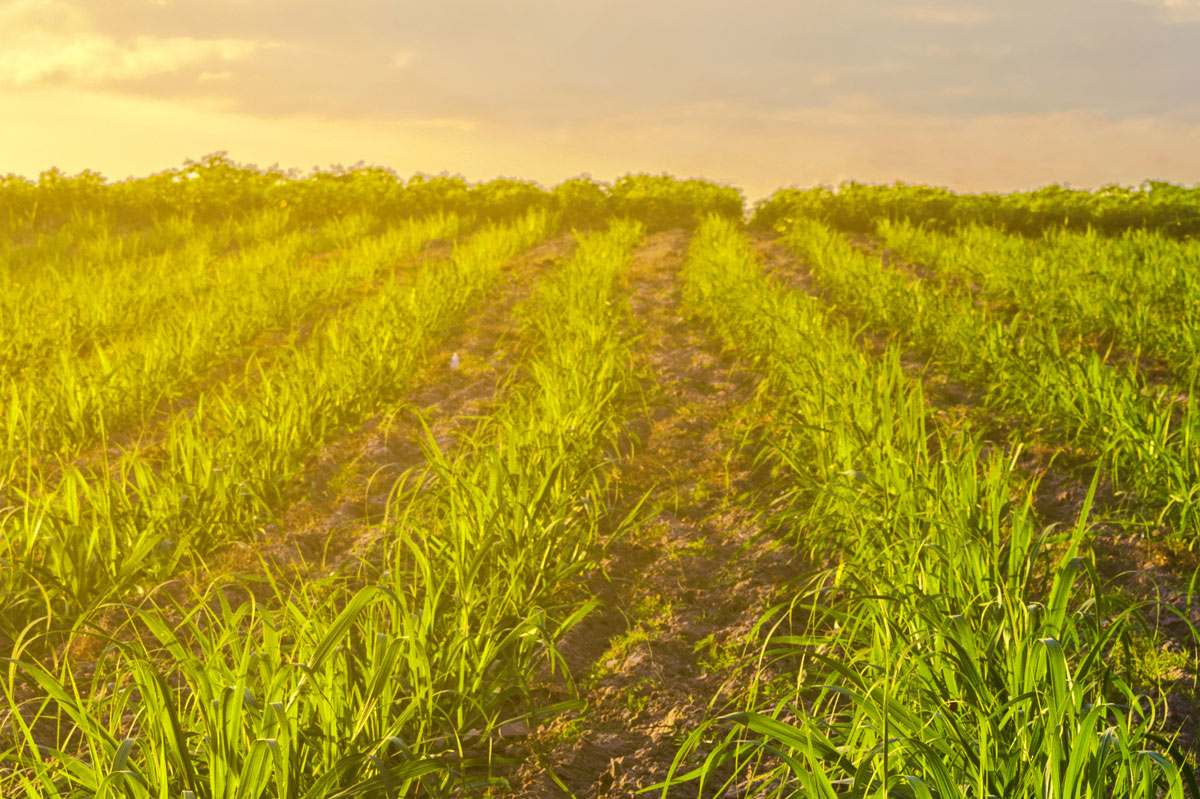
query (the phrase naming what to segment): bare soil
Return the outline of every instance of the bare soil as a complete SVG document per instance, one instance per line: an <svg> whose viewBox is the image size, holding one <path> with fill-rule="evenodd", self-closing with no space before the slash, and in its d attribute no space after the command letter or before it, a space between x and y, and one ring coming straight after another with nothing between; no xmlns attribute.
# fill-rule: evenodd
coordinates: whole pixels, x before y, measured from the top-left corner
<svg viewBox="0 0 1200 799"><path fill-rule="evenodd" d="M633 533L611 545L602 577L588 587L604 604L566 637L560 648L582 688L587 709L572 717L561 717L528 735L526 764L508 776L514 797L626 797L665 778L682 738L727 697L721 688L729 675L726 661L749 643L750 630L800 568L792 547L777 547L761 536L754 514L737 496L753 487L753 472L734 451L732 428L739 408L749 400L759 379L727 356L699 323L682 315L679 274L688 239L682 230L652 234L636 253L629 275L631 307L640 337L639 364L646 391L646 414L629 425L640 441L622 465L614 517L621 518L645 496L644 521ZM668 796L695 796L694 785L674 787Z"/></svg>

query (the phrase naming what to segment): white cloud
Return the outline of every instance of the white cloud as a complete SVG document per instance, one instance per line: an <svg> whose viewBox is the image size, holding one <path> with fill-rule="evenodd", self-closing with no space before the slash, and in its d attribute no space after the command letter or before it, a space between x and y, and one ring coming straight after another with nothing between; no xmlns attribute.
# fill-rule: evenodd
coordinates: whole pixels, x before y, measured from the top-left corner
<svg viewBox="0 0 1200 799"><path fill-rule="evenodd" d="M134 79L175 72L187 67L214 61L234 61L248 56L259 47L256 43L231 39L202 40L189 37L139 37L129 44L121 44L106 36L90 34L85 36L63 37L52 35L41 35L26 38L22 45L8 50L0 64L0 84L22 87L55 77L76 84L95 84L113 80Z"/></svg>
<svg viewBox="0 0 1200 799"><path fill-rule="evenodd" d="M49 80L82 85L94 85L108 81L134 79L176 72L187 67L216 62L229 62L247 57L263 45L235 38L201 39L185 36L156 37L139 36L127 42L93 31L85 14L76 6L57 0L17 0L0 9L0 50L5 54L0 61L0 85L23 87Z"/></svg>

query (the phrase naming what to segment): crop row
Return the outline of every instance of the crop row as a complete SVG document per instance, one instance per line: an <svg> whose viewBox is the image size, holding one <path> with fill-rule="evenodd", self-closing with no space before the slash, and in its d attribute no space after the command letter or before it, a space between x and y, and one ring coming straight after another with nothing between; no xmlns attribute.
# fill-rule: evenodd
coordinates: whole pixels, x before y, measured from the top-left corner
<svg viewBox="0 0 1200 799"><path fill-rule="evenodd" d="M95 274L109 268L161 254L177 247L192 245L196 239L216 239L216 251L242 242L244 234L255 235L271 228L279 229L288 223L289 217L285 209L269 208L241 219L229 218L213 224L200 223L189 217L172 217L161 220L152 227L118 230L101 218L91 215L78 217L50 232L42 233L27 241L20 241L11 236L0 239L0 276L7 294L10 287L23 285L50 276L54 279L68 279L79 272Z"/></svg>
<svg viewBox="0 0 1200 799"><path fill-rule="evenodd" d="M501 404L451 456L429 444L427 472L398 487L386 531L386 571L359 589L343 579L279 589L271 603L232 602L220 591L179 609L130 612L142 635L115 641L87 684L25 658L12 663L2 684L18 739L0 765L0 787L7 795L139 799L154 797L314 799L480 792L490 781L491 744L506 721L533 713L528 681L536 669L559 670L555 641L590 609L587 598L571 587L577 574L594 566L606 464L602 454L618 433L632 383L625 308L617 296L620 276L642 231L637 224L615 223L609 231L585 237L571 260L542 283L527 311L524 337L530 353ZM487 267L478 257L458 264L460 280ZM43 700L20 701L30 687Z"/></svg>
<svg viewBox="0 0 1200 799"><path fill-rule="evenodd" d="M242 383L218 385L188 413L173 416L160 446L128 452L110 463L66 468L61 475L45 479L30 465L22 484L11 484L12 506L2 519L0 592L9 602L5 623L12 637L34 620L60 628L78 623L89 609L190 564L192 559L233 538L247 536L279 505L282 490L317 448L340 429L363 419L384 403L397 399L408 387L429 346L441 338L464 313L486 295L505 261L550 233L555 220L534 213L509 225L483 229L455 251L451 258L422 265L408 281L388 281L369 298L327 322L299 346L283 349L269 369L251 364ZM445 230L445 220L418 223L358 246L345 271L361 260L373 269L415 249L434 230Z"/></svg>
<svg viewBox="0 0 1200 799"><path fill-rule="evenodd" d="M1091 232L1050 231L1035 239L1003 233L995 228L973 225L949 233L929 232L908 224L881 220L875 228L879 243L900 257L927 267L934 279L969 285L975 294L997 306L996 313L1027 315L1055 328L1060 340L1078 337L1104 351L1108 346L1130 356L1144 355L1167 364L1174 376L1175 388L1185 388L1193 381L1200 358L1200 246L1195 240L1177 241L1154 231L1136 230L1108 238Z"/></svg>
<svg viewBox="0 0 1200 799"><path fill-rule="evenodd" d="M966 797L1177 797L1198 792L1162 718L1166 707L1143 693L1127 655L1137 634L1134 609L1104 593L1086 544L1088 505L1069 529L1040 528L1031 507L1031 495L1008 454L984 448L974 434L938 423L927 407L920 383L905 376L896 346L869 356L847 324L830 315L821 301L765 278L747 241L736 228L715 220L701 229L690 251L686 271L688 301L733 348L756 361L766 379L756 414L764 457L791 485L771 519L777 530L796 530L796 545L827 564L796 581L789 600L762 618L761 670L725 714L694 733L682 750L673 779L706 781L705 796L721 793L715 779L752 787L754 795ZM828 230L813 226L794 233L789 243L809 254L831 247ZM708 760L689 772L681 766L707 740Z"/></svg>
<svg viewBox="0 0 1200 799"><path fill-rule="evenodd" d="M311 313L354 296L389 268L413 258L429 239L454 236L463 225L456 217L436 217L403 223L373 238L365 235L373 223L368 219L336 220L312 232L296 232L265 241L224 259L212 259L204 252L197 261L187 250L165 257L143 276L145 283L127 281L123 295L113 296L100 293L81 298L73 307L75 318L97 320L111 314L115 302L120 314L135 313L141 329L81 358L62 348L36 371L12 377L2 389L8 403L5 416L7 454L15 461L19 454L68 457L130 424L142 423L158 404L192 388L209 369L247 350L255 338L268 331L290 329ZM313 256L334 250L332 257L318 268L307 262ZM18 328L35 337L40 326L29 324ZM151 286L141 297L130 294L137 285Z"/></svg>
<svg viewBox="0 0 1200 799"><path fill-rule="evenodd" d="M1191 542L1200 523L1200 417L1194 396L1173 405L1168 387L1150 391L1134 365L1118 368L1106 364L1101 354L1060 338L1056 322L1027 314L997 318L965 291L910 278L901 271L881 269L880 259L856 250L838 233L818 222L800 221L782 240L805 263L825 296L880 335L891 337L932 359L936 368L962 383L979 387L994 410L1013 415L1054 442L1084 449L1104 463L1117 489L1140 506L1152 524L1165 524L1176 541Z"/></svg>
<svg viewBox="0 0 1200 799"><path fill-rule="evenodd" d="M296 252L343 245L368 232L373 225L367 218L339 221L307 235L287 232L287 214L276 211L221 226L191 226L191 235L172 244L165 252L144 256L117 246L107 253L78 252L59 264L42 260L37 270L21 276L12 270L1 272L7 279L0 288L0 312L12 327L2 344L4 355L0 376L39 372L54 360L83 361L132 339L149 338L165 322L194 313L194 306L203 306L208 294L241 277L254 281L254 266L283 244L296 245L307 242Z"/></svg>

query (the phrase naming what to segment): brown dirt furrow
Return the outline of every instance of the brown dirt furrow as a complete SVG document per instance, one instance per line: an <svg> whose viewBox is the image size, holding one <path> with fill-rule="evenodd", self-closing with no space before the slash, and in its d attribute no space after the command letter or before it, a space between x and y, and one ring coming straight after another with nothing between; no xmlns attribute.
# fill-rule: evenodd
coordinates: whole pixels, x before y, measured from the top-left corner
<svg viewBox="0 0 1200 799"><path fill-rule="evenodd" d="M730 427L740 407L750 399L758 379L725 354L701 324L682 315L679 272L689 239L683 230L653 234L637 252L628 276L632 310L641 334L639 364L646 385L645 414L628 425L639 442L625 458L611 505L613 519L623 518L644 496L643 523L609 548L604 579L596 578L588 588L604 604L567 635L560 648L580 687L587 708L574 717L560 717L528 734L524 764L507 777L514 797L626 797L665 778L681 741L724 696L721 688L754 625L796 568L791 548L774 548L762 537L752 512L736 502L737 493L754 488L750 466L735 455ZM678 786L670 795L695 796L695 786ZM549 700L567 698L562 689Z"/></svg>

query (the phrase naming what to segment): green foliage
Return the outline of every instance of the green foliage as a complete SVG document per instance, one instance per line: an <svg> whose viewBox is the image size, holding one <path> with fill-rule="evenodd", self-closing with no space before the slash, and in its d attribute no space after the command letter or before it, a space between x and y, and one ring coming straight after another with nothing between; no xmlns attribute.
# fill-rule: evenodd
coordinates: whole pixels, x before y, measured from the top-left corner
<svg viewBox="0 0 1200 799"><path fill-rule="evenodd" d="M671 782L699 781L701 795L717 795L736 782L760 796L1027 797L1181 797L1200 793L1181 753L1161 726L1165 705L1137 691L1135 664L1116 655L1131 642L1139 608L1105 593L1085 544L1092 493L1069 530L1039 529L1013 456L990 452L974 436L942 425L926 406L920 383L905 377L894 345L875 358L860 349L849 327L829 317L820 301L765 278L741 233L717 219L702 227L688 255L686 294L688 304L765 374L758 408L760 456L792 486L770 512L772 525L796 532L796 545L837 565L797 579L792 599L764 616L759 678L730 703L726 713L693 733L682 749ZM712 751L692 771L678 768L704 742Z"/></svg>
<svg viewBox="0 0 1200 799"><path fill-rule="evenodd" d="M1133 361L1142 355L1166 364L1181 389L1194 379L1200 359L1200 239L1176 240L1156 230L1135 229L1107 237L1093 231L1048 230L1035 238L1009 234L992 227L971 224L946 233L880 219L874 232L881 246L891 251L891 256L923 265L928 279L938 284L938 291L952 291L955 284L969 286L976 300L985 301L996 316L1026 316L1054 329L1061 340L1078 339Z"/></svg>
<svg viewBox="0 0 1200 799"><path fill-rule="evenodd" d="M1044 265L1030 258L1030 246L1000 235L1003 250L1022 257L997 256L985 245L997 236L967 232L959 245L947 248L964 280L937 279L945 263L933 258L934 277L924 281L883 265L881 257L864 254L830 227L811 220L796 220L782 241L808 265L824 296L857 322L932 361L962 384L977 387L992 410L1022 420L1026 429L1039 429L1045 439L1092 455L1124 499L1132 505L1131 517L1164 529L1176 540L1194 547L1200 523L1200 416L1194 394L1195 366L1185 355L1195 347L1194 294L1168 297L1185 304L1184 313L1155 316L1156 306L1143 296L1114 299L1106 293L1118 285L1120 273L1143 272L1142 278L1190 273L1186 253L1196 250L1191 243L1161 242L1180 252L1149 265L1123 262L1099 279L1085 279L1082 267L1100 268L1114 257L1104 251L1131 253L1121 238L1107 243L1090 234L1055 234L1037 248ZM1110 308L1117 320L1139 312L1140 327L1127 329L1135 339L1174 328L1163 340L1182 341L1183 383L1152 385L1136 362L1110 364L1103 349L1088 346L1074 333L1099 306ZM1006 295L1017 303L990 310L985 286L996 290L1007 274L1036 290L1014 286ZM1148 245L1132 251L1149 252L1150 233L1131 234ZM1042 292L1063 301L1052 309L1043 301ZM971 288L982 280L982 295ZM1167 280L1178 289L1187 282ZM1042 276L1029 278L1033 266Z"/></svg>
<svg viewBox="0 0 1200 799"><path fill-rule="evenodd" d="M988 224L1013 233L1035 235L1052 228L1091 229L1110 235L1132 228L1151 228L1176 237L1200 233L1200 188L1188 188L1158 181L1147 181L1136 189L1112 185L1091 192L1052 185L1032 192L958 194L945 189L899 183L891 185L869 185L846 181L836 190L826 187L781 190L757 204L752 225L758 230L771 230L791 219L813 218L842 230L864 233L872 231L878 219L904 221L944 230L967 224Z"/></svg>
<svg viewBox="0 0 1200 799"><path fill-rule="evenodd" d="M131 621L84 679L67 664L41 663L32 650L17 645L0 684L17 739L0 758L0 793L62 799L190 796L205 799L276 799L476 795L495 784L491 751L497 729L508 720L555 709L535 706L528 682L536 668L564 669L555 643L587 614L593 603L571 588L575 578L598 563L599 502L610 466L602 454L616 442L633 384L625 306L617 297L618 281L643 230L637 223L617 222L608 231L582 239L575 255L540 284L523 320L530 355L498 406L453 454L429 441L425 474L397 484L382 544L389 571L286 588L269 584L265 604L226 587L159 608L125 609ZM451 260L431 267L419 290L390 298L401 316L397 341L421 341L416 331L450 323L485 289L505 255L537 238L547 219L534 212L516 226L485 230ZM23 704L26 689L49 698L46 703ZM238 452L258 434L226 443ZM348 372L341 367L329 380L338 385ZM346 332L356 347L375 346ZM340 350L338 362L356 363Z"/></svg>
<svg viewBox="0 0 1200 799"><path fill-rule="evenodd" d="M437 214L457 214L494 222L537 210L564 213L565 225L584 228L602 227L611 213L641 219L656 229L677 225L694 226L706 212L741 219L743 202L740 191L699 180L678 181L668 176L628 175L609 188L588 178L575 178L550 191L533 182L502 178L472 185L459 176L417 174L405 181L390 169L369 166L335 167L302 176L272 166L264 169L232 161L222 152L146 177L107 184L100 174L89 171L70 177L55 168L43 173L37 182L11 175L0 179L0 231L11 237L39 236L86 219L100 220L115 231L151 227L176 217L208 223L242 219L270 208L288 208L293 224L304 227L321 224L332 217L367 214L389 222Z"/></svg>
<svg viewBox="0 0 1200 799"><path fill-rule="evenodd" d="M21 512L0 519L0 587L10 610L1 628L13 636L35 618L77 620L99 605L180 570L216 546L262 524L279 502L283 488L315 450L338 430L400 398L427 352L493 285L505 260L550 234L555 220L536 211L508 225L484 228L445 260L429 262L408 280L389 279L354 310L323 322L302 344L279 350L276 363L249 362L244 381L218 385L189 413L173 417L155 447L137 447L89 466L64 465L58 470L42 468L31 449L46 440L64 440L106 427L104 389L114 377L107 363L101 381L67 397L95 402L44 413L32 397L12 407L11 414L36 421L9 423L13 453L25 448L25 468L9 489ZM435 218L357 242L332 269L311 274L348 280L371 275L418 250L430 236L451 232L457 223ZM129 396L138 385L150 391L212 337L192 318L177 341L167 336L151 339L145 361L125 360L134 365L117 398ZM265 295L240 294L257 302L269 300L288 308L305 286L284 275ZM235 301L218 305L230 317L212 316L217 325L261 323L262 313L249 313ZM94 430L85 409L100 414Z"/></svg>
<svg viewBox="0 0 1200 799"><path fill-rule="evenodd" d="M603 561L601 529L623 531L632 519L612 519L618 446L639 396L622 277L645 230L697 226L682 277L684 306L762 377L755 400L741 410L760 476L778 478L780 493L753 511L820 566L789 585L790 598L761 618L753 667L711 636L697 645L704 663L754 673L750 683L725 686L724 709L686 739L672 780L764 796L1200 797L1156 687L1195 666L1190 648L1165 645L1137 604L1107 591L1088 547L1092 492L1072 524L1044 528L1032 506L1033 486L1014 464L1029 437L1086 454L1126 506L1122 522L1157 526L1190 543L1200 527L1200 417L1194 392L1200 348L1200 249L1176 236L1190 231L1193 191L1170 186L971 197L907 186L781 192L759 206L754 225L780 231L811 295L764 274L744 233L741 192L705 182L629 174L610 186L580 177L548 191L531 182L418 175L404 182L384 168L335 168L303 177L234 164L219 154L143 180L108 185L96 173L0 181L0 638L6 646L0 685L0 795L70 799L330 799L477 795L498 788L499 729L580 703L544 705L530 675L573 683L558 643L596 604L582 585ZM577 250L541 276L518 313L517 366L453 451L430 433L422 467L396 482L369 566L294 585L231 582L172 601L144 597L272 520L322 448L375 415L402 409L426 360L498 287L509 259L566 227L579 231ZM933 411L911 357L964 386L1009 427L998 441ZM669 596L637 606L638 630L609 644L617 654L671 616ZM883 253L868 256L841 231L871 232ZM72 662L73 643L105 646L88 665ZM621 698L633 712L647 706L635 682ZM1164 364L1166 376L1152 382L1140 358Z"/></svg>
<svg viewBox="0 0 1200 799"><path fill-rule="evenodd" d="M588 178L584 177L569 180L555 187L552 191L555 208L562 216L564 226L573 229L585 229L597 226L610 216L611 203L604 186Z"/></svg>
<svg viewBox="0 0 1200 799"><path fill-rule="evenodd" d="M669 176L627 175L617 180L610 190L611 211L615 214L639 220L651 231L674 227L697 227L707 215L714 214L727 219L742 221L744 201L740 190L699 180L679 181Z"/></svg>

